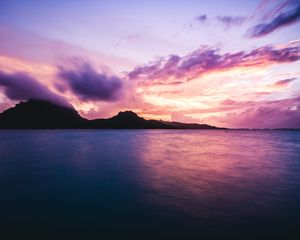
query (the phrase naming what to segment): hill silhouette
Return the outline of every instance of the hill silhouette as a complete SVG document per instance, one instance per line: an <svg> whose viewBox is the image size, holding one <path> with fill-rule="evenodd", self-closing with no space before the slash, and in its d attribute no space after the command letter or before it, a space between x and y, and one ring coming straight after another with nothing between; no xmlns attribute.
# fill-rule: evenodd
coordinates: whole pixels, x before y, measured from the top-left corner
<svg viewBox="0 0 300 240"><path fill-rule="evenodd" d="M31 99L26 102L21 102L14 107L6 110L0 114L0 128L3 129L219 129L216 127L204 124L189 124L177 122L171 122L156 120L147 120L139 116L135 113L131 111L120 112L114 117L106 119L102 119L88 120L80 116L75 109L59 106L47 101Z"/></svg>

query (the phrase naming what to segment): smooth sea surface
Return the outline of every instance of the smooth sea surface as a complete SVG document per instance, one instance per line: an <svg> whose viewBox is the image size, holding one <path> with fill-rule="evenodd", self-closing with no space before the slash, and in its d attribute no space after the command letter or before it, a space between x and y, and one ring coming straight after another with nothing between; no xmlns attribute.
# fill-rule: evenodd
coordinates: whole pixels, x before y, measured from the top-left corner
<svg viewBox="0 0 300 240"><path fill-rule="evenodd" d="M243 130L59 130L0 130L0 239L185 239L300 239L300 131Z"/></svg>

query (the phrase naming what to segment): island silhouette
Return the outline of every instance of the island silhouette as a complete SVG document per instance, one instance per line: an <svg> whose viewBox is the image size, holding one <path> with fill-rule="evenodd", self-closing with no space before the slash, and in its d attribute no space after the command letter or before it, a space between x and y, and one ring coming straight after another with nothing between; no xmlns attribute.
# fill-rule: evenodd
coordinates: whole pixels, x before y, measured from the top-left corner
<svg viewBox="0 0 300 240"><path fill-rule="evenodd" d="M75 109L58 105L48 101L34 99L30 99L26 102L20 102L14 107L6 110L0 113L0 128L3 129L222 129L217 127L205 124L173 122L158 120L147 120L130 111L119 112L116 116L106 119L101 119L89 120L82 117L79 114Z"/></svg>

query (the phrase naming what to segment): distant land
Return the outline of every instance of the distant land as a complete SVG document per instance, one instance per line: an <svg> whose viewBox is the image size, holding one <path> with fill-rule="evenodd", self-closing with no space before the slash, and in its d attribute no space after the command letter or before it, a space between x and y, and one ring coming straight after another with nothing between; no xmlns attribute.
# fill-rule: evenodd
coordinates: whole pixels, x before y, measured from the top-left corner
<svg viewBox="0 0 300 240"><path fill-rule="evenodd" d="M0 114L0 129L225 129L205 124L198 124L194 123L190 124L177 122L171 122L159 120L147 120L139 116L135 113L131 111L120 112L115 116L111 118L90 120L81 117L75 109L59 106L50 102L41 100L30 99L26 102L20 102L14 107L6 110Z"/></svg>

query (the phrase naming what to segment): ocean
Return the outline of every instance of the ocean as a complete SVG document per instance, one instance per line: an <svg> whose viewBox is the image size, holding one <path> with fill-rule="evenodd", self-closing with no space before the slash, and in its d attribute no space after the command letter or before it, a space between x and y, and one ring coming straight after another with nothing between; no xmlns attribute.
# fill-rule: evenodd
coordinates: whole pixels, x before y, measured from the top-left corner
<svg viewBox="0 0 300 240"><path fill-rule="evenodd" d="M0 130L0 239L194 239L299 239L300 217L300 131L266 130Z"/></svg>

